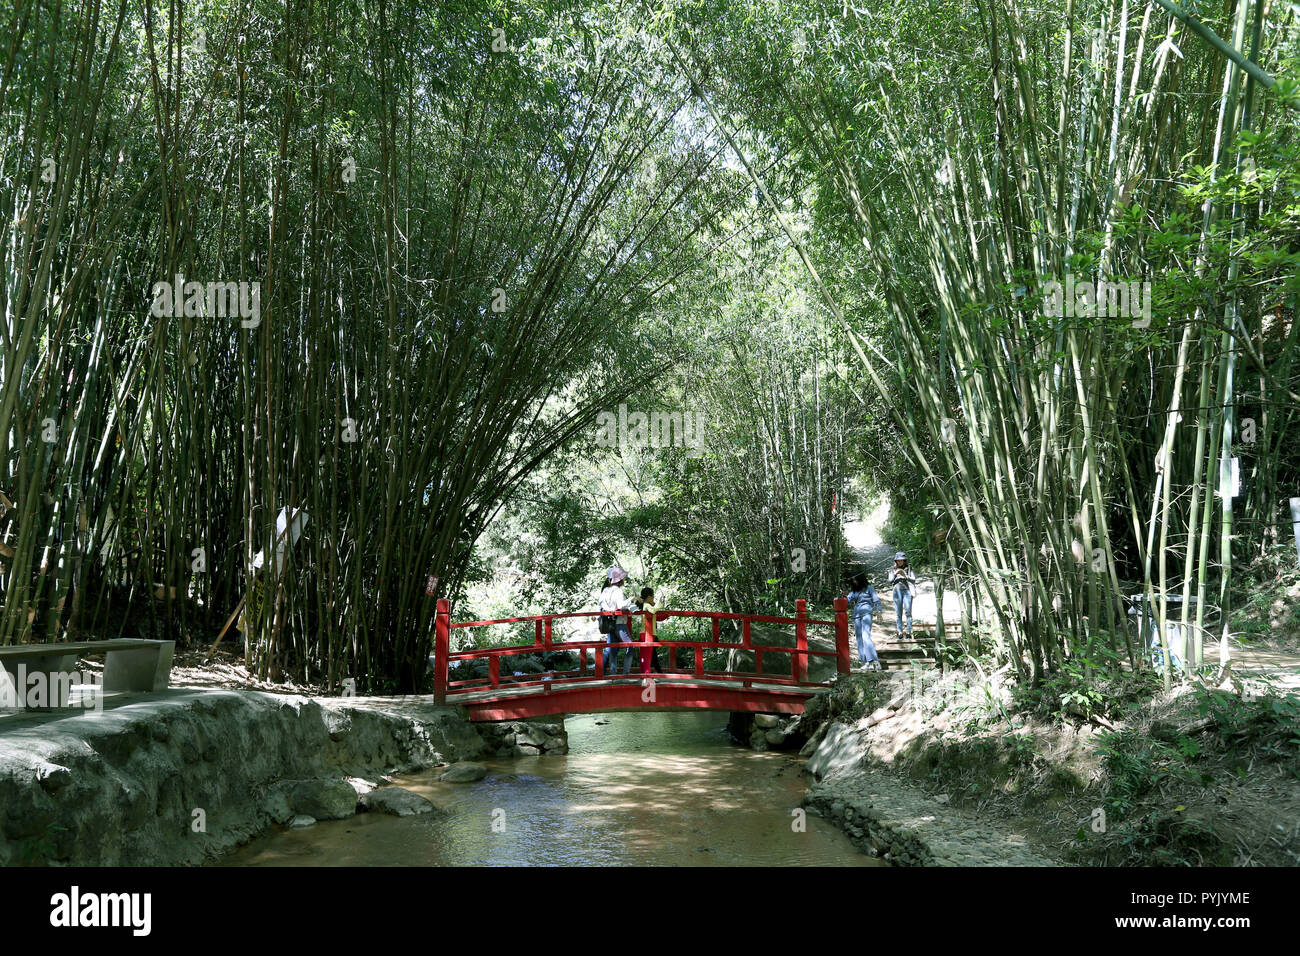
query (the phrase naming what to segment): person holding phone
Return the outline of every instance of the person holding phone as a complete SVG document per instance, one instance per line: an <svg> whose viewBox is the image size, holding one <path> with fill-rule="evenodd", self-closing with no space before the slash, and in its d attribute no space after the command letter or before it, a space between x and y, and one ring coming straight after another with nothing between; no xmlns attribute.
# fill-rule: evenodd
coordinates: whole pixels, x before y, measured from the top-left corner
<svg viewBox="0 0 1300 956"><path fill-rule="evenodd" d="M912 633L912 613L913 595L917 582L916 574L910 567L904 552L896 552L893 565L889 573L888 585L892 590L896 611L897 632L900 640L905 635L910 638Z"/></svg>
<svg viewBox="0 0 1300 956"><path fill-rule="evenodd" d="M616 670L621 668L622 675L628 674L632 663L632 656L627 647L614 648L618 645L632 643L628 625L628 616L617 612L635 609L637 603L626 596L621 586L628 574L620 567L612 566L607 571L607 576L600 594L599 605L603 625L601 629L609 637L604 652L603 671L606 676L613 676Z"/></svg>

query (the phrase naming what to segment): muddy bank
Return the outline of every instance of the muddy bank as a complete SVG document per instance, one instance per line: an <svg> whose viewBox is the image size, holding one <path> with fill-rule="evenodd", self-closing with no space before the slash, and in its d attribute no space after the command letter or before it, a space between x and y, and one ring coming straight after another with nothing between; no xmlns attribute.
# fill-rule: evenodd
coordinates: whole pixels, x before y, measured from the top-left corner
<svg viewBox="0 0 1300 956"><path fill-rule="evenodd" d="M254 691L192 689L131 697L102 711L7 714L0 725L0 864L139 865L195 864L211 860L273 826L300 817L335 820L356 813L359 797L392 773L409 773L520 747L510 729L481 733L457 707L437 707L418 698L311 698Z"/></svg>

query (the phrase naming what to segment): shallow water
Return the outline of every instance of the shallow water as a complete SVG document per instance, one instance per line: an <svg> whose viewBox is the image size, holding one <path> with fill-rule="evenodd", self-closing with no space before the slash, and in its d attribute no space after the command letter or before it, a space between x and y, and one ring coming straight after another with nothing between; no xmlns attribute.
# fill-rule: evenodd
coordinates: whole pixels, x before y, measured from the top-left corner
<svg viewBox="0 0 1300 956"><path fill-rule="evenodd" d="M793 823L807 780L800 772L802 762L786 754L756 753L732 744L725 731L726 713L642 712L575 716L566 719L570 748L568 756L487 760L488 777L474 784L440 784L437 770L401 777L396 782L429 798L443 813L404 818L368 813L299 830L280 828L223 859L225 865L329 866L414 865L882 865L858 851L839 830L815 816L806 816L806 832L796 832Z"/></svg>

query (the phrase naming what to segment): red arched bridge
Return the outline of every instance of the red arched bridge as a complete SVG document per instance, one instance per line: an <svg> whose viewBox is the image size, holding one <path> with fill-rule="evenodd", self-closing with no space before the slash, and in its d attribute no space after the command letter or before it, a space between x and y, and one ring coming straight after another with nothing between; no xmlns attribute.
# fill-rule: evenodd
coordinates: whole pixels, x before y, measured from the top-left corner
<svg viewBox="0 0 1300 956"><path fill-rule="evenodd" d="M850 672L847 603L842 597L835 600L833 620L809 620L804 599L798 600L795 617L696 611L660 610L655 614L625 610L631 635L637 633L631 618L641 617L639 640L613 645L612 665L617 666L619 648L634 656L630 674L604 673L603 653L608 641L554 639L556 621L598 617L601 612L574 612L505 619L451 623L448 601L438 600L434 660L436 702L465 706L472 721L523 719L553 714L610 711L693 709L759 712L802 713L807 698L829 686L829 681L809 681L809 658L835 658L835 673ZM459 629L533 624L533 639L530 643L450 651L451 632ZM511 665L514 656L577 651L578 667L519 675ZM669 618L693 618L711 621L711 639L657 640L655 623ZM743 651L753 655L753 672L706 667L706 650ZM753 624L794 627L794 645L775 645L754 639ZM834 651L809 648L809 628L833 639ZM470 662L486 660L487 676L460 677ZM664 672L650 674L651 655L659 648L667 649L660 657ZM731 639L723 640L722 621L739 622L728 626Z"/></svg>

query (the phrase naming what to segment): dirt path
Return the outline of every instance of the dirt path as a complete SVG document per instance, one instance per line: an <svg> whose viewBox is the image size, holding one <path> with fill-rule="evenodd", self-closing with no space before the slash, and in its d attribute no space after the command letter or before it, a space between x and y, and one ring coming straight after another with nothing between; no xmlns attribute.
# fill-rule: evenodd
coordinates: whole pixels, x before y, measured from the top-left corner
<svg viewBox="0 0 1300 956"><path fill-rule="evenodd" d="M1278 691L1294 693L1300 692L1300 655L1265 647L1244 646L1231 643L1229 653L1233 673L1240 677L1251 678L1250 683L1262 683ZM1203 659L1208 662L1218 662L1220 645L1216 642L1206 644L1203 653Z"/></svg>

